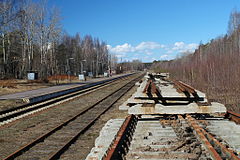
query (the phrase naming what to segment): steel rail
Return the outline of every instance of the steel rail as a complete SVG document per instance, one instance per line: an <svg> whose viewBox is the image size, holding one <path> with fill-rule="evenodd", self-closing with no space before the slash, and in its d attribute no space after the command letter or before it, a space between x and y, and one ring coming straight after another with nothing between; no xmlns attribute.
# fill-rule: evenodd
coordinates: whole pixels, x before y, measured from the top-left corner
<svg viewBox="0 0 240 160"><path fill-rule="evenodd" d="M194 133L205 147L206 149L214 160L220 160L227 159L236 160L240 160L240 158L236 155L235 155L234 151L227 148L209 133L201 127L198 124L197 120L189 115L187 115L185 120L182 116L183 115L177 115L178 118L180 123L185 123L185 121L187 121L189 126L193 129ZM124 155L126 155L128 150L128 146L130 145L131 138L132 138L135 126L133 125L136 125L134 121L134 115L129 115L125 120L118 132L114 140L110 146L106 154L103 159L104 160L111 160L120 159L118 160L124 159Z"/></svg>
<svg viewBox="0 0 240 160"><path fill-rule="evenodd" d="M180 81L176 81L174 82L177 87L183 92L187 91L189 93L194 94L192 95L196 94L197 94L197 93L194 88L189 85L184 83L185 82Z"/></svg>
<svg viewBox="0 0 240 160"><path fill-rule="evenodd" d="M31 142L23 146L19 149L13 153L7 156L4 160L11 160L19 156L28 150L32 147L41 142L48 137L68 124L73 121L77 118L90 110L109 97L114 93L118 92L119 91L128 85L130 84L128 83L126 84L112 93L106 96L97 102L93 105L87 108L69 119L56 127L50 131L42 135ZM65 145L61 147L62 148L48 158L50 159L55 159L59 157L77 138L80 135L86 131L99 117L103 114L118 100L127 92L133 87L135 83L132 83L126 91L119 96L117 100L113 102L96 117L88 123L89 124L85 127L69 140ZM136 81L142 77L142 75L132 80L131 82L135 82Z"/></svg>
<svg viewBox="0 0 240 160"><path fill-rule="evenodd" d="M55 97L54 98L60 97L65 95L73 93L77 93L79 91L90 88L96 86L110 82L113 82L120 79L128 77L134 74L127 74L129 75L125 75L114 78L101 81L91 83L80 86L81 88L82 89L78 89L79 87L70 88L65 90L61 90L64 91L74 89L72 92L62 95ZM23 105L13 108L8 109L1 111L0 110L0 115L1 115L14 111L18 109L21 109L27 107L31 105L37 104L48 100L53 98L48 98L50 99L47 99L37 102L30 103Z"/></svg>
<svg viewBox="0 0 240 160"><path fill-rule="evenodd" d="M155 83L151 80L149 80L146 85L143 91L143 93L151 94L155 94L159 95L160 93L159 89L156 87Z"/></svg>
<svg viewBox="0 0 240 160"><path fill-rule="evenodd" d="M188 122L192 127L195 131L197 135L204 145L214 159L219 160L225 159L225 158L233 160L240 160L233 152L233 151L228 149L215 138L205 130L201 127L199 126L197 122L192 116L188 115L186 117Z"/></svg>
<svg viewBox="0 0 240 160"><path fill-rule="evenodd" d="M240 124L240 114L230 111L227 111L226 116L227 118L237 123L238 124Z"/></svg>
<svg viewBox="0 0 240 160"><path fill-rule="evenodd" d="M134 129L136 125L137 121L137 119L135 115L129 115L125 120L118 132L115 138L107 152L107 153L103 159L104 160L108 160L123 159L123 155L125 155L127 151L131 140L133 135Z"/></svg>
<svg viewBox="0 0 240 160"><path fill-rule="evenodd" d="M79 91L77 91L73 93L69 93L65 95L58 97L42 102L35 104L25 105L17 107L15 110L11 109L10 108L9 112L5 111L0 115L0 123L2 123L1 128L5 123L9 122L9 120L31 112L37 110L44 108L49 108L46 106L53 105L55 104L53 103L61 103L62 100L64 102L69 100L76 99L71 97L77 96L76 97L76 98L80 96L84 93L90 93L101 87L106 86L119 80L123 78L126 78L126 76L123 77L119 77L111 81L108 81L104 83L97 84L88 88L83 89Z"/></svg>
<svg viewBox="0 0 240 160"><path fill-rule="evenodd" d="M151 83L152 80L148 80L150 81L147 81L147 83L145 87L144 88L143 93L146 93L147 92L149 87L150 87Z"/></svg>
<svg viewBox="0 0 240 160"><path fill-rule="evenodd" d="M193 98L194 96L193 100L200 106L209 105L211 104L208 102L200 102L204 100L204 98L199 97L199 96L196 90L191 86L181 81L174 81L174 83L178 90L183 93L187 95L185 96L190 96L192 93Z"/></svg>
<svg viewBox="0 0 240 160"><path fill-rule="evenodd" d="M133 83L128 89L124 92L114 101L112 101L112 103L97 116L91 121L89 123L85 128L78 133L72 138L60 149L56 152L50 156L49 160L54 160L60 157L62 153L66 150L67 150L67 149L70 145L76 141L79 136L80 135L86 131L97 119L113 106L121 97L131 89L134 85Z"/></svg>

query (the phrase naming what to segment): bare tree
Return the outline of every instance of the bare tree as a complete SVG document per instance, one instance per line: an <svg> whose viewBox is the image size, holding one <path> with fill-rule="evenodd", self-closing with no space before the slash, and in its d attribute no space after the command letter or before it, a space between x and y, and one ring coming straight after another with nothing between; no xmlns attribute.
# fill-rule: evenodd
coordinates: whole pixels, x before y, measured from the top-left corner
<svg viewBox="0 0 240 160"><path fill-rule="evenodd" d="M59 11L56 7L50 8L47 4L47 0L34 1L32 0L2 0L0 3L0 43L0 71L2 74L1 78L8 75L18 78L26 78L27 72L30 71L39 71L39 78L46 79L49 75L60 74L65 74L71 71L71 74L76 75L80 73L84 70L88 72L92 72L95 75L101 74L108 69L108 63L114 64L116 60L109 55L106 43L101 41L97 38L87 35L82 38L77 34L74 36L70 36L62 33L61 16Z"/></svg>
<svg viewBox="0 0 240 160"><path fill-rule="evenodd" d="M51 74L56 74L57 72L57 67L56 69L57 64L55 56L56 58L57 54L56 56L56 49L55 51L56 46L60 43L60 41L62 30L62 26L60 22L61 20L60 12L59 12L58 8L54 7L51 11L50 13L50 17L48 31L48 36L47 36L49 40L49 46L50 48L49 53L50 51L49 58L48 67Z"/></svg>
<svg viewBox="0 0 240 160"><path fill-rule="evenodd" d="M236 10L238 9L233 9L230 15L230 16L228 24L228 34L231 35L234 31L238 29L240 24L240 13Z"/></svg>

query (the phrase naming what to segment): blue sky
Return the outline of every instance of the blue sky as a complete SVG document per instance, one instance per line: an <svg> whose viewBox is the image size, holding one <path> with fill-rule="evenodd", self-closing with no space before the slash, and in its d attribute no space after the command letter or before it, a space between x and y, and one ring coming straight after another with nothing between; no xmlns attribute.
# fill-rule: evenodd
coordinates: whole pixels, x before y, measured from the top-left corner
<svg viewBox="0 0 240 160"><path fill-rule="evenodd" d="M187 51L193 51L201 41L205 43L216 37L226 34L227 30L229 16L233 8L240 10L240 0L49 0L49 5L54 5L60 8L63 19L62 21L64 30L71 35L73 35L78 32L83 36L89 34L106 42L109 46L109 51L119 57L119 60L126 61L136 59L142 60L144 62L150 62L154 60L172 59L176 57L177 54Z"/></svg>

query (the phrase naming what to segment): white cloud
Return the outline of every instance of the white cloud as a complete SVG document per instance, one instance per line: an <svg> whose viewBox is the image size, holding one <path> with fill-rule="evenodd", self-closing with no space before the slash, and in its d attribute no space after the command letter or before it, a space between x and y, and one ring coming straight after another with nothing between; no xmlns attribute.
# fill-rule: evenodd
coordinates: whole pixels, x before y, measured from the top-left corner
<svg viewBox="0 0 240 160"><path fill-rule="evenodd" d="M140 56L137 52L136 54L134 54L135 57Z"/></svg>
<svg viewBox="0 0 240 160"><path fill-rule="evenodd" d="M112 46L111 45L107 45L108 50L111 50L112 48Z"/></svg>
<svg viewBox="0 0 240 160"><path fill-rule="evenodd" d="M175 44L174 42L174 48L173 46L172 50L179 50L184 48L185 44L184 42L176 42Z"/></svg>
<svg viewBox="0 0 240 160"><path fill-rule="evenodd" d="M118 58L122 58L126 56L127 55L123 53L121 54L116 54L115 56Z"/></svg>
<svg viewBox="0 0 240 160"><path fill-rule="evenodd" d="M193 52L198 46L198 44L194 43L186 44L183 42L175 42L172 48L169 48L168 52L169 50L169 52L173 51L180 52L186 52L188 51Z"/></svg>
<svg viewBox="0 0 240 160"><path fill-rule="evenodd" d="M147 53L145 54L150 55L151 53L150 51L155 49L164 48L165 46L156 42L142 42L135 46L131 46L133 45L126 43L122 45L118 45L114 47L113 47L109 45L107 46L110 52L115 54L122 53L127 53L138 52Z"/></svg>
<svg viewBox="0 0 240 160"><path fill-rule="evenodd" d="M190 43L192 44L188 44L188 46L187 46L189 50L193 50L194 49L195 50L199 45L195 43Z"/></svg>
<svg viewBox="0 0 240 160"><path fill-rule="evenodd" d="M134 46L133 48L130 44L126 43L122 45L118 45L115 47L111 47L113 46L108 45L108 49L113 53L118 54L116 53L121 53L134 52L135 51Z"/></svg>
<svg viewBox="0 0 240 160"><path fill-rule="evenodd" d="M165 54L159 57L162 59L169 57L167 56L169 55Z"/></svg>
<svg viewBox="0 0 240 160"><path fill-rule="evenodd" d="M173 53L174 51L169 49L169 51L168 49L166 53L169 54Z"/></svg>
<svg viewBox="0 0 240 160"><path fill-rule="evenodd" d="M151 62L152 60L152 58L148 56L143 56L142 59L143 62Z"/></svg>
<svg viewBox="0 0 240 160"><path fill-rule="evenodd" d="M140 44L135 47L135 49L140 51L145 50L151 50L155 49L162 48L165 46L155 42L141 42Z"/></svg>
<svg viewBox="0 0 240 160"><path fill-rule="evenodd" d="M125 60L138 59L145 61L150 61L153 59L155 60L160 59L164 60L165 59L172 59L179 53L189 52L193 52L198 46L199 45L195 43L191 43L189 44L179 41L181 42L176 42L173 44L165 45L155 42L145 41L147 42L142 42L134 46L128 43L125 43L121 45L111 46L112 45L107 45L109 52L116 55L119 59L122 58Z"/></svg>
<svg viewBox="0 0 240 160"><path fill-rule="evenodd" d="M149 56L155 54L153 52L147 51L144 53Z"/></svg>
<svg viewBox="0 0 240 160"><path fill-rule="evenodd" d="M198 46L198 44L194 43L187 44L183 42L176 42L172 45L168 45L168 46L154 42L142 42L135 46L133 46L128 43L124 43L124 44L113 47L109 45L107 46L110 52L115 54L132 53L144 53L147 55L152 55L154 50L163 48L162 49L166 50L166 53L170 54L174 52L184 52L189 51L191 52L195 50Z"/></svg>

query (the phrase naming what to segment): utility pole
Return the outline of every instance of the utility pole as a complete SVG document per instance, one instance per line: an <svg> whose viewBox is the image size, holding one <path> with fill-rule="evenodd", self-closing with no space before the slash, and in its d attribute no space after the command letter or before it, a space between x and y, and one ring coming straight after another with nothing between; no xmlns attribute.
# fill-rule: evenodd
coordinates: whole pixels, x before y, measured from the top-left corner
<svg viewBox="0 0 240 160"><path fill-rule="evenodd" d="M84 70L83 62L86 62L86 60L82 60L80 61L81 63L81 74L83 74L83 68Z"/></svg>
<svg viewBox="0 0 240 160"><path fill-rule="evenodd" d="M70 60L74 60L74 58L68 58L67 60L68 72L67 70L68 78L69 82L71 82L71 77L70 76L71 72L70 65Z"/></svg>
<svg viewBox="0 0 240 160"><path fill-rule="evenodd" d="M96 77L98 77L98 50L96 49L97 58L96 61Z"/></svg>

